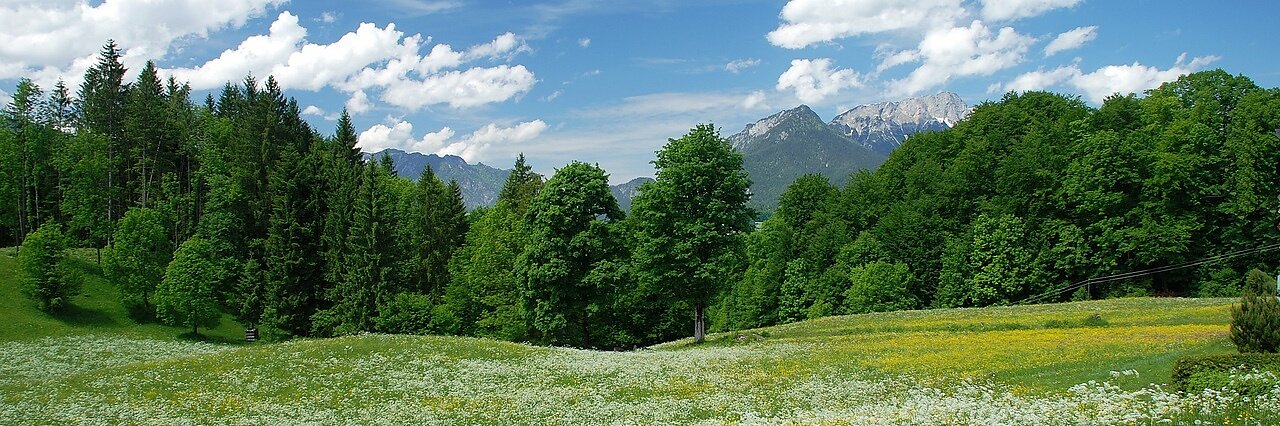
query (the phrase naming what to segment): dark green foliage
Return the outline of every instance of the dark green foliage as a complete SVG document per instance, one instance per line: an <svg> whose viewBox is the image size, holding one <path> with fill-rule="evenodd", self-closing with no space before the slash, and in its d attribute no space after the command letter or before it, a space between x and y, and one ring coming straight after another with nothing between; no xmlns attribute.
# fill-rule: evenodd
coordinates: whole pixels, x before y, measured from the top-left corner
<svg viewBox="0 0 1280 426"><path fill-rule="evenodd" d="M41 310L48 312L60 309L70 304L72 297L79 293L80 281L70 273L64 264L66 244L59 225L49 221L27 236L20 249L18 261L23 276L19 284L23 294L37 302Z"/></svg>
<svg viewBox="0 0 1280 426"><path fill-rule="evenodd" d="M1230 331L1231 339L1241 353L1276 353L1280 346L1280 302L1277 298L1276 280L1262 271L1255 269L1249 272L1245 279L1245 289L1240 303L1232 307L1232 321Z"/></svg>
<svg viewBox="0 0 1280 426"><path fill-rule="evenodd" d="M265 296L261 323L266 334L279 337L308 335L312 332L311 317L318 310L323 273L321 255L321 233L323 229L323 213L322 194L318 193L319 160L314 154L285 149L271 177L270 191L272 200L268 232L263 254L265 262L264 286Z"/></svg>
<svg viewBox="0 0 1280 426"><path fill-rule="evenodd" d="M217 325L221 315L215 291L216 286L223 280L226 272L219 267L215 247L208 241L197 237L189 239L182 244L174 254L173 261L168 265L165 276L155 291L156 317L168 325L191 327L193 333L198 334L200 326L211 327Z"/></svg>
<svg viewBox="0 0 1280 426"><path fill-rule="evenodd" d="M1280 376L1280 354L1268 353L1228 354L1184 357L1175 361L1172 370L1172 384L1175 390L1191 393L1197 393L1207 388L1221 389L1220 385L1224 384L1221 378L1233 372L1248 373L1254 370L1271 372Z"/></svg>
<svg viewBox="0 0 1280 426"><path fill-rule="evenodd" d="M391 215L393 205L392 192L386 190L386 170L379 165L371 164L363 166L358 190L354 199L354 212L352 226L346 235L346 252L350 254L344 259L342 279L324 296L331 305L317 320L313 327L318 335L340 335L374 330L380 304L392 299L402 290L397 287L394 273L395 259L389 249L395 247L392 238L395 224Z"/></svg>
<svg viewBox="0 0 1280 426"><path fill-rule="evenodd" d="M740 278L745 266L745 236L752 228L753 212L747 206L749 181L742 167L742 155L732 149L711 125L698 125L682 138L670 140L659 152L653 163L658 171L655 181L643 186L632 206L637 243L633 258L643 291L647 292L660 307L693 309L695 340L701 340L705 331L705 309L721 291ZM678 335L676 330L658 329L663 338ZM667 311L664 315L670 317L688 316L689 312Z"/></svg>
<svg viewBox="0 0 1280 426"><path fill-rule="evenodd" d="M173 248L164 227L165 217L155 209L136 208L129 210L119 222L113 237L112 245L104 252L103 267L105 275L116 284L125 304L140 309L139 313L149 315L152 309L151 296L162 279L166 268L172 258Z"/></svg>
<svg viewBox="0 0 1280 426"><path fill-rule="evenodd" d="M524 299L523 308L532 327L538 331L540 340L554 344L595 347L600 343L598 324L600 316L607 312L616 281L595 271L621 258L612 223L622 219L623 215L608 187L607 175L598 167L575 161L558 171L532 201L524 220L528 236L525 249L517 261L516 272Z"/></svg>

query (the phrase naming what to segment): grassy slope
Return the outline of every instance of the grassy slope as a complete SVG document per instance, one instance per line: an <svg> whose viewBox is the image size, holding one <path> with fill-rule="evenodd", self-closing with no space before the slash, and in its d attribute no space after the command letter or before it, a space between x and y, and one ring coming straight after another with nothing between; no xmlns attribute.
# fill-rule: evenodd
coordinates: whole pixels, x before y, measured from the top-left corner
<svg viewBox="0 0 1280 426"><path fill-rule="evenodd" d="M669 342L649 350L621 353L538 347L471 338L368 335L273 344L237 345L191 341L183 329L132 322L116 301L115 289L99 277L90 251L78 252L76 266L91 277L73 311L51 319L17 294L10 251L0 259L0 424L96 421L156 423L391 423L587 424L626 421L647 424L762 420L807 423L961 423L1042 424L1046 418L1065 419L1060 424L1112 423L1135 410L1129 403L1098 403L1104 399L1128 400L1116 390L1082 395L1068 387L1090 381L1108 381L1130 391L1167 381L1171 364L1179 355L1233 352L1227 337L1229 299L1128 299L1021 307L916 311L835 317L762 329L711 335L708 344L693 347L688 341ZM241 330L226 320L210 341L239 341ZM1112 377L1112 371L1134 370L1139 374ZM1103 323L1086 321L1097 314Z"/></svg>
<svg viewBox="0 0 1280 426"><path fill-rule="evenodd" d="M171 340L177 338L192 339L189 329L165 326L157 323L137 324L119 302L119 294L115 287L103 277L93 249L73 249L70 258L71 268L84 278L81 294L74 298L69 308L52 315L39 311L35 303L21 295L18 286L17 266L13 247L0 249L0 313L0 342L27 340L44 337L96 334L105 334L143 338ZM243 340L243 328L228 316L224 316L219 326L208 330L202 329L200 339L223 342L235 342Z"/></svg>

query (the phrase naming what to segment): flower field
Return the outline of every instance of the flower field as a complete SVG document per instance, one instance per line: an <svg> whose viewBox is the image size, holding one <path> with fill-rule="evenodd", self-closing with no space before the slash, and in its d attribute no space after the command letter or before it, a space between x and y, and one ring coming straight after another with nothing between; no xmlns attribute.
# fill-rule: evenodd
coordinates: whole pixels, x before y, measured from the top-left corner
<svg viewBox="0 0 1280 426"><path fill-rule="evenodd" d="M371 335L243 346L157 340L122 336L59 336L0 343L0 424L925 424L1275 424L1280 417L1280 380L1268 373L1240 372L1236 379L1271 391L1262 395L1241 395L1216 389L1188 395L1167 389L1171 361L1184 354L1233 352L1226 338L1229 299L1127 299L1027 307L902 312L838 317L745 332L714 335L701 347L678 341L634 352L606 352L537 347L472 338Z"/></svg>

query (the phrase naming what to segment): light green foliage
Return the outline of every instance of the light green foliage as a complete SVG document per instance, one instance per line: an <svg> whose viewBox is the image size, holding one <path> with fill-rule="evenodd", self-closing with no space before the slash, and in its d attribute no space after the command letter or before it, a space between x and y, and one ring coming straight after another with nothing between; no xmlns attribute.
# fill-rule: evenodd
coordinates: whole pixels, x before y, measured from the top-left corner
<svg viewBox="0 0 1280 426"><path fill-rule="evenodd" d="M781 290L788 263L792 256L792 230L779 216L775 216L762 223L758 229L747 236L747 257L750 262L742 280L735 284L726 309L730 328L735 329L744 329L776 324L780 321L778 314Z"/></svg>
<svg viewBox="0 0 1280 426"><path fill-rule="evenodd" d="M126 305L133 305L141 308L148 314L151 307L151 296L164 275L165 268L171 260L173 249L165 229L163 216L156 209L136 208L128 211L118 224L113 237L112 247L104 251L103 268L107 277L116 284Z"/></svg>
<svg viewBox="0 0 1280 426"><path fill-rule="evenodd" d="M1232 306L1231 339L1241 353L1259 352L1274 353L1280 348L1280 302L1277 298L1276 281L1269 275L1255 268L1245 277L1245 290L1239 304Z"/></svg>
<svg viewBox="0 0 1280 426"><path fill-rule="evenodd" d="M557 171L533 200L525 217L525 228L528 233L527 245L517 261L516 271L524 298L523 307L533 328L539 331L542 340L555 344L589 347L600 344L598 320L614 292L613 288L596 286L601 282L586 279L601 263L617 260L622 253L609 223L623 219L623 214L608 187L607 175L598 167L579 162L574 162Z"/></svg>
<svg viewBox="0 0 1280 426"><path fill-rule="evenodd" d="M379 314L374 320L376 324L376 330L380 332L399 334L428 334L436 328L432 300L429 296L412 293L401 293L379 307Z"/></svg>
<svg viewBox="0 0 1280 426"><path fill-rule="evenodd" d="M671 304L657 303L674 308L677 301L693 309L695 336L701 331L704 308L712 302L712 298L741 277L741 272L747 265L745 257L745 236L752 229L753 213L746 205L750 183L742 164L742 155L732 149L712 125L698 125L682 138L670 140L659 152L653 163L657 170L656 180L643 186L632 207L637 245L632 256L644 288L651 292L657 301L665 299ZM677 335L677 330L659 330L659 336ZM668 311L667 316L689 315L678 311Z"/></svg>
<svg viewBox="0 0 1280 426"><path fill-rule="evenodd" d="M58 223L49 222L28 235L20 249L18 260L23 276L19 284L24 295L37 302L41 310L48 312L63 308L71 303L71 298L80 292L80 278L73 275L64 263L66 243Z"/></svg>
<svg viewBox="0 0 1280 426"><path fill-rule="evenodd" d="M193 237L184 242L174 254L174 258L168 266L164 278L156 289L155 300L157 317L166 324L183 327L191 327L193 333L198 334L200 326L212 327L216 325L221 316L218 306L215 288L224 278L225 271L218 266L216 248L208 241L198 237Z"/></svg>
<svg viewBox="0 0 1280 426"><path fill-rule="evenodd" d="M1038 293L1044 289L1042 273L1030 248L1023 246L1029 237L1022 219L1010 215L990 216L983 214L976 218L969 233L948 244L938 302L940 306L952 307L967 306L983 306L1007 304Z"/></svg>
<svg viewBox="0 0 1280 426"><path fill-rule="evenodd" d="M70 138L59 164L59 169L66 179L60 208L64 216L68 218L68 235L85 246L100 247L105 245L110 235L112 223L107 216L108 194L100 185L108 179L109 163L106 155L108 140L104 137L95 133L84 132Z"/></svg>
<svg viewBox="0 0 1280 426"><path fill-rule="evenodd" d="M877 261L853 268L850 272L850 286L845 294L847 313L857 313L880 312L910 309L917 308L917 302L908 287L913 278L906 264Z"/></svg>

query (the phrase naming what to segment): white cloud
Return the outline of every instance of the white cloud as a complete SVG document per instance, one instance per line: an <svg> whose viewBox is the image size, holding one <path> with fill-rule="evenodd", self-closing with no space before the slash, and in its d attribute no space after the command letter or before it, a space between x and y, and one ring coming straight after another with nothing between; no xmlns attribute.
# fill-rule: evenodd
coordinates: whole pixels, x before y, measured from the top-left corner
<svg viewBox="0 0 1280 426"><path fill-rule="evenodd" d="M516 54L527 52L531 50L527 44L512 33L508 32L498 36L491 42L473 46L469 48L464 56L465 60L486 59L494 59L511 60Z"/></svg>
<svg viewBox="0 0 1280 426"><path fill-rule="evenodd" d="M144 61L167 56L184 40L191 38L205 38L211 32L227 28L240 28L251 18L260 16L270 8L283 4L285 0L231 0L212 2L201 0L178 0L163 2L147 0L110 0L98 2L79 0L11 0L0 5L0 39L6 40L0 48L0 79L30 77L42 86L50 86L61 77L74 87L78 85L85 69L93 63L103 43L108 39L114 39L123 51L123 61L129 69L139 69Z"/></svg>
<svg viewBox="0 0 1280 426"><path fill-rule="evenodd" d="M12 100L11 95L2 89L0 89L0 108L6 107Z"/></svg>
<svg viewBox="0 0 1280 426"><path fill-rule="evenodd" d="M585 38L585 37L578 40L578 45L583 48L585 48L589 47L592 41L590 38Z"/></svg>
<svg viewBox="0 0 1280 426"><path fill-rule="evenodd" d="M802 48L813 44L832 41L840 38L898 30L926 28L954 21L967 14L960 0L923 0L908 2L892 0L868 0L864 1L846 0L791 0L783 8L779 17L785 22L767 35L767 39L775 46L794 49Z"/></svg>
<svg viewBox="0 0 1280 426"><path fill-rule="evenodd" d="M411 13L418 14L432 14L447 11L461 6L461 2L452 0L391 0L392 2Z"/></svg>
<svg viewBox="0 0 1280 426"><path fill-rule="evenodd" d="M952 78L979 75L988 75L1021 63L1035 39L1018 33L1012 27L1005 27L994 33L980 21L973 21L970 26L930 30L920 43L916 52L922 64L903 79L890 81L889 93L894 96L911 95L945 84Z"/></svg>
<svg viewBox="0 0 1280 426"><path fill-rule="evenodd" d="M1075 49L1082 46L1086 43L1093 40L1097 37L1097 26L1090 26L1086 27L1079 27L1069 31L1060 34L1045 47L1043 56L1048 57L1060 52Z"/></svg>
<svg viewBox="0 0 1280 426"><path fill-rule="evenodd" d="M727 71L733 73L738 73L745 69L760 65L762 61L760 59L750 58L742 59L734 60L726 64L724 68Z"/></svg>
<svg viewBox="0 0 1280 426"><path fill-rule="evenodd" d="M1037 16L1054 9L1073 7L1084 0L981 0L982 6L981 14L984 19L995 21L1013 20Z"/></svg>
<svg viewBox="0 0 1280 426"><path fill-rule="evenodd" d="M442 155L456 155L470 162L482 161L486 152L493 146L524 142L536 138L550 127L540 119L518 124L510 127L503 127L493 122L460 139L453 140L455 133L450 127L444 127L439 131L428 133L419 138L413 137L413 124L397 119L389 125L377 124L362 132L358 138L358 146L365 152L376 152L389 148L394 148L412 152Z"/></svg>
<svg viewBox="0 0 1280 426"><path fill-rule="evenodd" d="M905 50L890 54L889 54L883 58L881 62L876 69L876 73L879 73L902 64L914 62L920 60L920 52L916 50Z"/></svg>
<svg viewBox="0 0 1280 426"><path fill-rule="evenodd" d="M1135 62L1130 65L1109 65L1085 74L1076 64L1060 67L1047 71L1039 70L1022 74L1010 82L1003 85L993 85L990 91L1020 91L1039 90L1062 85L1067 85L1077 89L1089 102L1100 103L1108 96L1115 94L1141 93L1184 75L1200 70L1219 59L1217 56L1196 57L1187 63L1185 53L1180 55L1172 67L1163 70Z"/></svg>
<svg viewBox="0 0 1280 426"><path fill-rule="evenodd" d="M530 90L536 82L535 76L522 65L511 66L501 65L489 68L473 68L463 71L453 71L430 75L421 80L399 80L386 88L381 95L382 100L396 106L411 110L416 110L431 104L447 104L455 108L464 108L505 101Z"/></svg>
<svg viewBox="0 0 1280 426"><path fill-rule="evenodd" d="M1071 80L1071 84L1084 93L1086 99L1099 104L1108 96L1114 93L1141 93L1146 90L1158 87L1162 83L1175 80L1180 76L1197 71L1218 60L1217 56L1196 57L1186 63L1186 54L1182 53L1171 68L1163 70L1150 66L1146 66L1136 62L1130 65L1114 65L1103 67L1093 72L1079 75Z"/></svg>
<svg viewBox="0 0 1280 426"><path fill-rule="evenodd" d="M850 69L831 69L831 60L827 58L812 59L796 59L791 62L791 67L778 78L776 89L780 91L792 89L796 97L806 103L819 103L828 97L837 95L842 89L863 87L862 76Z"/></svg>
<svg viewBox="0 0 1280 426"><path fill-rule="evenodd" d="M260 77L265 77L273 67L288 60L291 55L297 51L297 47L306 36L307 30L298 24L298 17L286 11L281 13L271 25L268 34L249 36L234 49L225 50L220 56L194 68L180 68L168 70L178 81L186 81L196 90L219 88L229 81L237 81L250 73Z"/></svg>
<svg viewBox="0 0 1280 426"><path fill-rule="evenodd" d="M302 113L303 115L318 116L322 117L326 114L322 109L314 105L309 105L303 109Z"/></svg>
<svg viewBox="0 0 1280 426"><path fill-rule="evenodd" d="M1040 90L1057 85L1077 77L1080 75L1080 71L1075 65L1059 67L1048 71L1042 69L1022 74L1009 83L1002 85L998 83L994 84L989 88L989 92L1001 91L1006 92L1011 91L1020 92Z"/></svg>
<svg viewBox="0 0 1280 426"><path fill-rule="evenodd" d="M739 105L743 109L749 110L762 109L769 109L769 107L765 93L760 89L749 94L743 99Z"/></svg>
<svg viewBox="0 0 1280 426"><path fill-rule="evenodd" d="M345 107L350 115L357 115L362 114L368 111L372 108L372 104L366 94L363 90L356 90L345 103Z"/></svg>
<svg viewBox="0 0 1280 426"><path fill-rule="evenodd" d="M454 70L471 61L490 59L509 61L519 54L531 50L527 44L512 33L501 34L491 41L473 46L460 53L447 44L435 44L426 55L420 53L424 43L421 35L404 36L393 23L381 28L369 23L363 23L331 44L304 43L307 30L298 24L298 17L284 11L272 25L269 34L251 36L234 49L229 49L216 58L196 68L170 70L178 79L188 81L196 89L218 88L227 81L237 81L246 74L274 75L283 88L315 90L332 87L351 95L346 106L354 115L372 109L371 95L398 107L413 111L429 105L446 103L457 109L504 101L528 91L537 81L523 65L505 65Z"/></svg>
<svg viewBox="0 0 1280 426"><path fill-rule="evenodd" d="M325 11L327 12L323 12L319 18L317 18L318 21L327 24L336 22L338 16L335 12L329 11Z"/></svg>
<svg viewBox="0 0 1280 426"><path fill-rule="evenodd" d="M552 101L554 100L563 94L563 90L557 90L541 99L543 100L541 101L548 102Z"/></svg>

